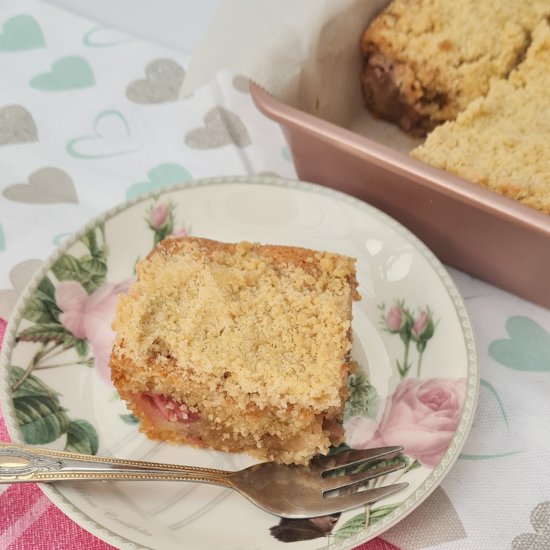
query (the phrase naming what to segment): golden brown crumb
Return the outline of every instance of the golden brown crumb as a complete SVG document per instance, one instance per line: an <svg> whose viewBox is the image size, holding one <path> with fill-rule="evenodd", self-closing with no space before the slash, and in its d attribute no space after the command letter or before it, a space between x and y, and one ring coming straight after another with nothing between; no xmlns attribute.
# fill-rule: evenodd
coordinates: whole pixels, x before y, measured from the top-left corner
<svg viewBox="0 0 550 550"><path fill-rule="evenodd" d="M111 358L112 378L119 392L140 419L142 429L151 437L233 451L247 451L262 458L290 462L304 462L317 452L324 452L341 437L340 419L346 394L351 328L351 302L357 298L354 260L346 256L297 248L246 243L230 244L198 238L165 239L137 268L138 279L120 300L113 327L118 337Z"/></svg>
<svg viewBox="0 0 550 550"><path fill-rule="evenodd" d="M368 26L362 39L362 51L365 58L365 66L362 77L364 93L368 105L379 115L399 123L404 129L420 135L447 120L452 120L472 101L486 94L492 78L505 78L521 60L530 42L532 32L539 22L550 14L550 7L547 0L393 0Z"/></svg>
<svg viewBox="0 0 550 550"><path fill-rule="evenodd" d="M492 82L487 96L472 102L454 122L448 122L434 130L422 145L411 152L413 156L430 164L458 175L550 215L550 92L550 26L543 20L534 31L532 43L523 62L505 79L497 79Z"/></svg>

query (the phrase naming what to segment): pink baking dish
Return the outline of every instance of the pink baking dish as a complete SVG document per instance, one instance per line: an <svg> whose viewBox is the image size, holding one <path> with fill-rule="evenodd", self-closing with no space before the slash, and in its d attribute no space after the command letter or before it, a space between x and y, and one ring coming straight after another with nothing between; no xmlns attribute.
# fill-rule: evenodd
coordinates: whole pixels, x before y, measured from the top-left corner
<svg viewBox="0 0 550 550"><path fill-rule="evenodd" d="M251 98L262 113L280 124L287 140L300 179L331 187L360 198L390 215L416 234L443 262L543 306L550 307L550 217L453 175L427 165L400 152L278 101L262 88L250 83Z"/></svg>

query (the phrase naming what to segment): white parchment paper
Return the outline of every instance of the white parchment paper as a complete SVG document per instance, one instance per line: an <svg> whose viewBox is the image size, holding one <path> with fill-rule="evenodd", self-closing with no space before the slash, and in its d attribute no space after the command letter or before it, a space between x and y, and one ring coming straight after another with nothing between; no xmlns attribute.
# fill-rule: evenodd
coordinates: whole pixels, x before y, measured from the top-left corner
<svg viewBox="0 0 550 550"><path fill-rule="evenodd" d="M314 115L401 150L408 151L418 143L392 125L372 118L364 108L360 83L361 60L360 45L362 33L372 18L387 4L387 0L224 0L219 6L205 34L194 52L181 92L184 97L211 80L219 71L228 70L241 75L259 84L280 101Z"/></svg>
<svg viewBox="0 0 550 550"><path fill-rule="evenodd" d="M206 32L193 54L182 90L184 96L210 81L219 70L229 70L249 78L263 87L278 99L312 113L322 113L323 118L340 122L346 118L346 112L352 110L361 99L358 78L361 63L359 45L362 32L371 18L387 1L380 0L225 0L219 6Z"/></svg>

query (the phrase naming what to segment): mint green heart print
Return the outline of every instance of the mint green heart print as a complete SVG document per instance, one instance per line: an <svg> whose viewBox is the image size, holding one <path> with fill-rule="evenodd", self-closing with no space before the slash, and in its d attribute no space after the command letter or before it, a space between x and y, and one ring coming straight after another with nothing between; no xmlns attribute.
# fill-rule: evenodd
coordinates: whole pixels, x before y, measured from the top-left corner
<svg viewBox="0 0 550 550"><path fill-rule="evenodd" d="M90 87L95 84L95 79L93 71L89 63L84 58L76 56L68 56L59 59L52 64L51 71L37 75L30 82L31 87L39 90L48 91L61 91L73 89L80 89Z"/></svg>
<svg viewBox="0 0 550 550"><path fill-rule="evenodd" d="M510 337L492 342L489 347L489 354L494 360L507 367L520 371L545 371L550 372L550 334L536 322L529 318L522 316L511 316L506 323L506 329Z"/></svg>
<svg viewBox="0 0 550 550"><path fill-rule="evenodd" d="M45 41L43 33L40 26L34 18L29 15L17 15L7 20L3 27L3 31L0 35L0 52L10 52L23 51L45 47Z"/></svg>
<svg viewBox="0 0 550 550"><path fill-rule="evenodd" d="M101 27L94 27L83 36L83 44L88 47L97 48L110 47L136 40L134 38L114 29L112 29Z"/></svg>
<svg viewBox="0 0 550 550"><path fill-rule="evenodd" d="M157 190L163 187L182 182L191 180L191 174L181 165L173 163L167 163L154 166L148 173L148 181L136 183L127 190L126 195L128 199L152 191Z"/></svg>
<svg viewBox="0 0 550 550"><path fill-rule="evenodd" d="M480 378L480 384L479 411L483 411L478 416L472 427L472 435L465 449L459 456L460 460L481 461L496 459L520 453L523 450L511 447L507 438L510 434L510 430L508 418L504 404L496 389L488 380ZM487 446L487 437L484 437L484 430L498 431L501 444L495 447Z"/></svg>
<svg viewBox="0 0 550 550"><path fill-rule="evenodd" d="M95 159L106 158L129 154L135 152L136 148L132 141L130 127L124 115L118 111L112 110L108 110L100 113L95 117L93 125L93 133L75 137L67 142L66 149L69 155L79 159Z"/></svg>

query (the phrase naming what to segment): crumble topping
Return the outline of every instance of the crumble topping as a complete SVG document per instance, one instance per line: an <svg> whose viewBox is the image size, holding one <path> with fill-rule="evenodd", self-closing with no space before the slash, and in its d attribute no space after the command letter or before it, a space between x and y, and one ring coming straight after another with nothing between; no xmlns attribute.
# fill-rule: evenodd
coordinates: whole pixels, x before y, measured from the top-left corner
<svg viewBox="0 0 550 550"><path fill-rule="evenodd" d="M138 279L126 296L121 296L114 325L119 340L124 342L124 352L134 363L154 369L155 363L171 370L173 375L203 386L209 400L223 402L227 395L244 406L250 402L258 408L273 407L291 411L293 405L311 407L322 412L342 405L341 381L346 369L345 360L350 348L350 296L356 297L353 259L336 254L281 247L264 247L246 242L209 248L204 239L171 239L137 266Z"/></svg>

